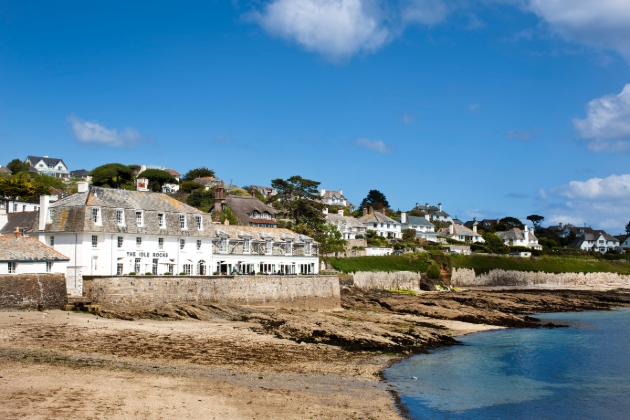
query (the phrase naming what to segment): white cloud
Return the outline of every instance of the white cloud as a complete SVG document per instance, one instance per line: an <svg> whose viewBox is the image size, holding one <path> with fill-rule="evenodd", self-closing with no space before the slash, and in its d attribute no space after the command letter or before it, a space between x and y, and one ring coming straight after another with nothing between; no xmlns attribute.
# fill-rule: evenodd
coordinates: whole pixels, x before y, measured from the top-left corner
<svg viewBox="0 0 630 420"><path fill-rule="evenodd" d="M449 13L449 9L444 0L410 0L403 2L401 16L404 23L419 23L430 26L437 24L445 20Z"/></svg>
<svg viewBox="0 0 630 420"><path fill-rule="evenodd" d="M79 118L72 114L66 119L71 125L71 131L74 137L79 141L88 144L99 144L114 147L132 146L142 140L142 138L138 131L132 128L128 127L124 129L120 132L116 129L108 129L94 121L86 121Z"/></svg>
<svg viewBox="0 0 630 420"><path fill-rule="evenodd" d="M392 35L384 21L383 11L376 4L366 0L274 0L265 6L262 12L257 12L250 15L252 19L258 23L270 34L281 37L296 43L308 50L319 53L333 61L342 61L357 53L366 52L373 52L391 40Z"/></svg>
<svg viewBox="0 0 630 420"><path fill-rule="evenodd" d="M357 138L354 143L356 146L363 147L370 150L385 154L393 152L391 151L393 150L382 141L378 140L370 140L366 138Z"/></svg>
<svg viewBox="0 0 630 420"><path fill-rule="evenodd" d="M552 200L547 206L547 214L546 223L571 223L575 225L587 224L599 228L612 230L608 233L616 234L615 229L622 229L630 219L630 215L627 210L630 206L630 173L620 175L611 175L605 178L592 178L585 181L572 181L567 184L539 191L538 198Z"/></svg>
<svg viewBox="0 0 630 420"><path fill-rule="evenodd" d="M587 115L585 119L574 119L573 124L583 138L592 140L588 146L591 151L598 152L617 152L630 150L630 84L627 83L620 94L609 94L593 100L587 104Z"/></svg>
<svg viewBox="0 0 630 420"><path fill-rule="evenodd" d="M616 50L626 58L630 60L630 2L626 0L527 0L527 8L544 20L552 31L568 41L572 41L598 48Z"/></svg>

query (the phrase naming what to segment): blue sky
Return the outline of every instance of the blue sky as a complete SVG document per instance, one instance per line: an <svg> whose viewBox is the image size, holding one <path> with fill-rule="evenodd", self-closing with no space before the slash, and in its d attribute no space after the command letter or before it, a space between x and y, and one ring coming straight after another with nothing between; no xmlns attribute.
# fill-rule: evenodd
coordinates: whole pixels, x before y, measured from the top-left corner
<svg viewBox="0 0 630 420"><path fill-rule="evenodd" d="M408 210L416 203L443 203L445 210L462 219L543 214L548 222L585 223L617 234L630 219L630 167L630 85L630 2L616 0L413 0L389 2L374 0L279 0L248 2L218 0L201 2L101 2L67 1L55 6L49 2L0 1L0 164L29 154L62 157L71 169L88 169L110 162L162 165L183 171L200 166L212 167L222 179L240 184L268 185L270 180L298 174L321 182L323 189L340 189L357 205L371 188L383 191L394 209Z"/></svg>

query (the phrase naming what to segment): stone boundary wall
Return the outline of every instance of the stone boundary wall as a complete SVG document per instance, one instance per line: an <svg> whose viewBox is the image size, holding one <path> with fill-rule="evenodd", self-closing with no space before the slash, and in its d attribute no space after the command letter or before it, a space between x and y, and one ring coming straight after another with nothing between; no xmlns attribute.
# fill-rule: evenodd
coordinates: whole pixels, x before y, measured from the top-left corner
<svg viewBox="0 0 630 420"><path fill-rule="evenodd" d="M397 272L356 272L353 276L353 283L354 287L365 290L420 290L421 274L407 271L399 271Z"/></svg>
<svg viewBox="0 0 630 420"><path fill-rule="evenodd" d="M42 309L63 308L67 301L66 279L63 274L52 273L50 274L16 274L0 275L0 309Z"/></svg>
<svg viewBox="0 0 630 420"><path fill-rule="evenodd" d="M630 276L613 273L556 273L512 271L508 271L499 269L492 270L486 274L476 275L474 270L470 269L462 268L460 269L453 269L451 280L452 286L534 286L539 285L562 286L575 286L590 285L613 284L621 284L630 285Z"/></svg>
<svg viewBox="0 0 630 420"><path fill-rule="evenodd" d="M189 304L194 303L204 304L217 303L258 306L267 306L290 309L336 309L341 307L339 280L337 276L300 276L114 276L83 276L83 295L93 302L107 308L155 307L171 303Z"/></svg>

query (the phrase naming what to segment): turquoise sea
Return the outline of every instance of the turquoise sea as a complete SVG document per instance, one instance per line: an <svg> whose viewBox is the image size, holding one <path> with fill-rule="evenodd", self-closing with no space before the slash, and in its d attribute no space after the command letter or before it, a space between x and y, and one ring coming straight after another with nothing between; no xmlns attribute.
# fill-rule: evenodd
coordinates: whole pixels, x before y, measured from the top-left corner
<svg viewBox="0 0 630 420"><path fill-rule="evenodd" d="M573 313L542 314L535 317L558 324L568 325L568 328L548 329L514 329L490 331L460 337L461 345L436 350L424 355L417 355L387 369L384 373L387 380L397 392L411 419L630 419L630 308L620 310Z"/></svg>

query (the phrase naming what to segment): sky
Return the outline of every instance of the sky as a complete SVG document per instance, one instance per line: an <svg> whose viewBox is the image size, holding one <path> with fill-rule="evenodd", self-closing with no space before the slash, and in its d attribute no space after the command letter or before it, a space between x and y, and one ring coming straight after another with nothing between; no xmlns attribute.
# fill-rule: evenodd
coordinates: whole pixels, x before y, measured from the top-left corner
<svg viewBox="0 0 630 420"><path fill-rule="evenodd" d="M298 175L321 182L321 188L339 190L357 206L372 188L384 192L392 209L408 211L417 203L443 204L444 210L462 220L543 214L546 224L566 223L591 225L617 235L630 219L630 3L626 0L374 0L158 1L0 1L0 164L29 155L60 157L72 169L90 169L109 162L166 166L182 172L201 166L213 168L221 179L240 185L270 185L271 180Z"/></svg>

